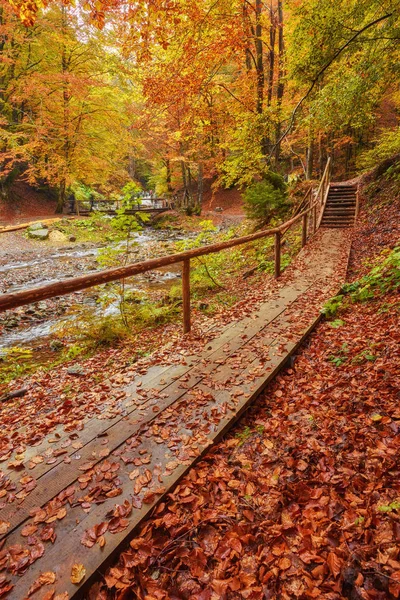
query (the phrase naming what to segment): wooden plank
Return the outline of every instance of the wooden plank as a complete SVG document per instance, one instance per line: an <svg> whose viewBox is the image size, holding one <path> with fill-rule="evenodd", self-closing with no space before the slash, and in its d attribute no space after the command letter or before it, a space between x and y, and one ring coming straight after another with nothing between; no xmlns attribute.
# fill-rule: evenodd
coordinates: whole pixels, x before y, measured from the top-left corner
<svg viewBox="0 0 400 600"><path fill-rule="evenodd" d="M203 351L194 355L185 356L185 364L151 367L146 375L140 375L139 380L142 384L139 389L151 392L165 391L177 379L183 376L193 367L211 359L216 361L227 353L222 348L228 343L232 344L230 350L234 351L246 343L246 339L252 336L259 327L267 325L285 310L286 306L291 303L310 286L309 282L304 282L292 288L284 288L259 306L256 320L253 315L245 318L240 322L234 322L230 324L212 340L207 343ZM83 432L79 432L79 440L85 443L104 433L113 425L132 412L127 406L134 400L138 400L137 389L137 382L122 388L127 394L127 398L120 403L127 414L104 421L95 416L85 423ZM59 451L72 432L65 433L60 425L59 430L52 431L38 446L28 447L25 451L25 468L31 458L44 453L49 448ZM59 460L50 467L44 463L39 464L33 471L13 470L7 473L11 481L17 482L25 475L34 475L36 478L63 461L64 455ZM61 437L55 442L55 433ZM66 454L74 453L71 449ZM102 410L107 409L103 404ZM241 335L248 336L242 339ZM214 331L210 330L211 336Z"/></svg>
<svg viewBox="0 0 400 600"><path fill-rule="evenodd" d="M189 372L190 376L184 388L180 380L175 381L163 390L168 393L156 405L152 402L144 404L143 408L146 412L141 415L141 408L134 409L111 425L100 430L94 426L90 431L90 438L83 448L76 451L71 450L64 455L60 456L57 462L51 465L40 465L42 473L39 477L35 472L37 487L19 504L13 503L6 506L2 511L2 519L10 523L10 530L15 528L28 518L30 510L37 506L42 506L75 481L81 473L78 469L86 463L98 464L102 459L98 454L102 448L102 436L107 435L107 446L111 452L115 450L146 423L153 420L166 408L170 406L186 394L187 388L192 388L196 385L208 374L219 368L221 359L225 360L239 349L244 347L261 331L267 329L273 332L275 328L282 329L282 325L274 325L274 321L286 309L287 305L278 305L272 311L273 321L266 321L263 312L246 327L238 327L232 332L233 338L233 343L229 348L219 347L210 357L206 365L192 368ZM293 291L289 297L298 297L298 292ZM63 459L66 455L71 462L66 464ZM243 333L246 329L246 336L244 340ZM19 479L24 475L18 473Z"/></svg>
<svg viewBox="0 0 400 600"><path fill-rule="evenodd" d="M9 597L13 600L19 600L25 596L28 589L42 571L53 570L57 577L57 593L68 592L71 598L80 596L79 587L72 584L69 579L72 566L75 562L84 564L88 573L95 573L118 548L123 541L150 512L155 505L162 499L161 495L148 504L143 504L140 509L134 509L127 529L117 534L105 534L106 544L102 550L97 544L90 550L80 543L85 530L103 521L105 513L113 507L116 499L110 499L103 504L95 506L89 515L82 515L82 508L76 507L68 510L67 521L62 521L62 534L58 536L53 545L48 544L44 557L35 563L21 579L15 580L16 586ZM206 440L198 449L197 456L187 464L182 464L172 473L163 477L163 484L167 490L176 484L179 480L208 449L216 441L243 412L265 387L270 380L286 362L289 355L298 345L318 319L313 319L300 338L295 341L287 341L287 352L282 355L278 349L278 345L282 340L281 336L276 339L270 359L267 363L256 358L240 372L244 372L262 367L263 374L242 386L243 395L238 399L232 395L233 390L221 390L214 394L212 406L224 404L231 399L236 406L223 415ZM120 479L125 494L117 499L119 505L125 500L131 498L129 490L132 486L127 474L121 473ZM165 458L166 447L154 443L151 447L154 452L153 463L169 460ZM11 544L18 543L19 538L17 533L11 535ZM40 600L46 590L34 595ZM271 340L267 336L266 341Z"/></svg>
<svg viewBox="0 0 400 600"><path fill-rule="evenodd" d="M182 296L183 318L183 330L184 334L189 333L191 328L190 300L190 259L183 260L182 275Z"/></svg>
<svg viewBox="0 0 400 600"><path fill-rule="evenodd" d="M302 247L304 247L306 245L307 241L307 215L304 215L302 221Z"/></svg>

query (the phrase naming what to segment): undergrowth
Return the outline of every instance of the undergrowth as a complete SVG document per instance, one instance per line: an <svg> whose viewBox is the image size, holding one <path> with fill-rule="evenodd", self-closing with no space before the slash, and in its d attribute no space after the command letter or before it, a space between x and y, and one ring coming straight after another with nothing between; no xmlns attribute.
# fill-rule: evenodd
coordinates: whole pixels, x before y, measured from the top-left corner
<svg viewBox="0 0 400 600"><path fill-rule="evenodd" d="M341 290L340 294L329 300L325 305L322 312L328 319L335 317L339 312L349 308L351 304L373 300L379 296L397 291L400 287L400 246L396 246L392 251L388 250L383 251L369 273L358 280L344 285Z"/></svg>

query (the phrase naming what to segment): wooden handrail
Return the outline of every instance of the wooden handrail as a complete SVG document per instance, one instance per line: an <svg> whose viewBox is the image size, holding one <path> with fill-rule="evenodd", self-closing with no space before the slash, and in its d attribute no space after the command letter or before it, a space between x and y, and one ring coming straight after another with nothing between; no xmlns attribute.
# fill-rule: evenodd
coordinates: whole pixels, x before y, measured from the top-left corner
<svg viewBox="0 0 400 600"><path fill-rule="evenodd" d="M12 293L0 295L0 312L43 300L84 290L94 286L123 279L165 266L179 263L183 263L183 293L184 327L185 334L190 330L190 260L196 258L255 241L270 236L275 236L275 278L280 276L280 261L281 239L286 230L300 220L307 226L307 215L318 206L319 200L318 194L316 199L308 208L278 227L261 231L234 239L162 257L155 258L118 268L109 269L99 272L63 280L59 282L40 287ZM306 243L307 231L303 231L302 238L302 246ZM329 165L328 161L324 176Z"/></svg>
<svg viewBox="0 0 400 600"><path fill-rule="evenodd" d="M312 184L308 189L305 195L295 209L292 214L293 217L297 215L302 209L305 204L312 191L313 187Z"/></svg>
<svg viewBox="0 0 400 600"><path fill-rule="evenodd" d="M317 226L317 230L320 226L322 221L323 215L325 208L329 192L329 187L330 189L329 183L326 187L325 192L322 198L320 214L319 215Z"/></svg>

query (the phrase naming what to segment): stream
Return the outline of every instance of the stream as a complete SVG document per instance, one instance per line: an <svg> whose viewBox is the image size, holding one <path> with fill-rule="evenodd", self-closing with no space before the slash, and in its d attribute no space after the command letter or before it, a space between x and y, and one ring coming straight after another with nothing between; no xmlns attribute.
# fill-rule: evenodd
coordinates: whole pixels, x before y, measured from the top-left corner
<svg viewBox="0 0 400 600"><path fill-rule="evenodd" d="M94 317L108 316L119 313L118 300L111 301L104 305L99 300L99 287L60 297L21 307L3 314L0 321L0 358L8 353L11 348L32 351L36 360L48 359L57 338L54 334L54 330L74 319L79 319L80 314L89 308ZM25 251L11 258L10 253L0 255L0 293L10 293L41 286L106 268L99 258L107 244L86 243L62 248L38 248L38 252ZM190 239L198 234L184 233L147 228L146 230L135 234L129 245L129 262L132 263L175 252L174 243L179 240ZM134 292L150 294L163 292L167 293L171 286L180 281L182 267L178 264L139 275L126 282L126 289ZM124 250L125 241L107 247Z"/></svg>

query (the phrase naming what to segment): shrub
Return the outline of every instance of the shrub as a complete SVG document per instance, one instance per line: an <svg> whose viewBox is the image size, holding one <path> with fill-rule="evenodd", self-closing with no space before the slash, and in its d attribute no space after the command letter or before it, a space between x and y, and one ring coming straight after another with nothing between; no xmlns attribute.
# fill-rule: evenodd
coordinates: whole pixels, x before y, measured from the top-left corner
<svg viewBox="0 0 400 600"><path fill-rule="evenodd" d="M268 173L262 181L255 183L246 190L244 194L245 211L248 218L256 220L260 226L267 223L274 213L280 212L285 206L287 195L287 187L282 177L275 173Z"/></svg>

